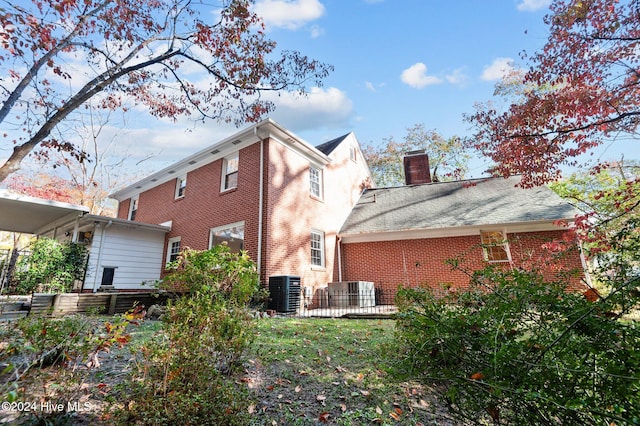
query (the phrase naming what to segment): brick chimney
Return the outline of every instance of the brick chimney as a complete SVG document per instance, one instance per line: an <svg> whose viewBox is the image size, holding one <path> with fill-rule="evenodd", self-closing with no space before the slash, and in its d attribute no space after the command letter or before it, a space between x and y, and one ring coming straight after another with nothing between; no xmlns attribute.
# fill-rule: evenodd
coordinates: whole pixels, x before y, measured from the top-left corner
<svg viewBox="0 0 640 426"><path fill-rule="evenodd" d="M431 182L429 163L428 156L423 149L419 151L411 151L406 154L403 160L404 165L405 181L406 185L429 183Z"/></svg>

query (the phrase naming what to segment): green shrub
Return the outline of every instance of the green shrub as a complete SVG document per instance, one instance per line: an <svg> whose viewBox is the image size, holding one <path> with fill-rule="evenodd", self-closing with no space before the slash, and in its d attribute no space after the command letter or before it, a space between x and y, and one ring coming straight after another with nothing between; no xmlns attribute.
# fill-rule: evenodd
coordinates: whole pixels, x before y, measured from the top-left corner
<svg viewBox="0 0 640 426"><path fill-rule="evenodd" d="M247 423L249 401L245 386L237 383L235 379L242 355L254 338L253 319L246 308L260 286L255 266L245 253L239 254L231 253L226 245L219 245L207 251L186 250L182 253L174 271L163 282L163 287L187 291L185 295L169 302L166 313L163 317L163 327L152 342L139 349L139 360L130 382L126 386L126 404L118 414L121 421L145 424L188 424L241 425Z"/></svg>
<svg viewBox="0 0 640 426"><path fill-rule="evenodd" d="M15 289L18 294L29 294L35 292L60 293L69 292L73 287L74 281L83 279L85 274L88 251L84 245L70 242L62 242L48 238L39 238L32 243L30 255L22 258L18 266L19 273L15 275Z"/></svg>
<svg viewBox="0 0 640 426"><path fill-rule="evenodd" d="M640 331L636 323L620 320L623 313L621 302L640 286L638 278L626 278L615 287L607 297L599 298L592 291L584 294L566 292L563 282L548 282L536 271L509 270L489 267L473 276L473 288L467 293L452 293L438 299L428 290L405 289L400 291L398 305L397 338L406 371L425 380L440 383L441 396L449 403L452 413L461 419L474 422L487 421L503 424L640 424Z"/></svg>

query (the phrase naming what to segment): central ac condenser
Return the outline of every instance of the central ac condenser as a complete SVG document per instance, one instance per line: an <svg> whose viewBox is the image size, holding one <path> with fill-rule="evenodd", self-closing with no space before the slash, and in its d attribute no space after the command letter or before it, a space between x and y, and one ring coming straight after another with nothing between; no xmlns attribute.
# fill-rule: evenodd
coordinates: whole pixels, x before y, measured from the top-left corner
<svg viewBox="0 0 640 426"><path fill-rule="evenodd" d="M375 306L375 291L373 282L361 281L346 281L342 282L328 283L328 294L330 307L371 307Z"/></svg>

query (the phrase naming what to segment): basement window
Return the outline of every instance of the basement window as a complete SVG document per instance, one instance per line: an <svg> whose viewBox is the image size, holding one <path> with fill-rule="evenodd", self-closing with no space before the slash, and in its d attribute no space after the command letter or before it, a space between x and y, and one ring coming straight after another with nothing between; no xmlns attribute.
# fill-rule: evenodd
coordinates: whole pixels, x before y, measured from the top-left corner
<svg viewBox="0 0 640 426"><path fill-rule="evenodd" d="M490 262L507 262L511 261L510 251L505 231L480 231L484 260Z"/></svg>

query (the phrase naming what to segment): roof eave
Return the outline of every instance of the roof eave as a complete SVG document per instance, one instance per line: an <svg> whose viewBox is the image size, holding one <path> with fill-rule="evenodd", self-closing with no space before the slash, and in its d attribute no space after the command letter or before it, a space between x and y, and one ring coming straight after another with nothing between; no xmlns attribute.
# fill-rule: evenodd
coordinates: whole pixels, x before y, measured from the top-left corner
<svg viewBox="0 0 640 426"><path fill-rule="evenodd" d="M326 164L330 162L330 158L293 133L289 131L273 120L268 118L228 137L189 156L124 188L109 194L109 197L121 201L159 185L186 174L191 171L222 158L230 154L267 138L273 138L299 152L320 164Z"/></svg>
<svg viewBox="0 0 640 426"><path fill-rule="evenodd" d="M559 225L557 221L572 223L575 218L563 218L561 219L532 221L474 225L421 229L409 229L389 231L359 232L361 233L339 233L341 243L354 243L387 241L421 239L454 237L474 235L478 235L481 230L503 229L508 233L556 231L567 228Z"/></svg>

